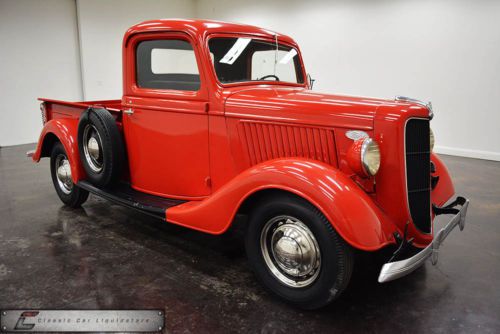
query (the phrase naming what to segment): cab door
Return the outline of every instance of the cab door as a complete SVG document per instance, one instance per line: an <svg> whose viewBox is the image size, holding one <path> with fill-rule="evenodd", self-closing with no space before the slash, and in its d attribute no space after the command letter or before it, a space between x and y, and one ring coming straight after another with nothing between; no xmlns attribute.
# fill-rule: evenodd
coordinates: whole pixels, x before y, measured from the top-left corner
<svg viewBox="0 0 500 334"><path fill-rule="evenodd" d="M206 107L208 97L204 78L202 74L198 51L188 35L180 33L164 33L160 34L140 34L132 37L126 49L124 67L123 126L129 165L131 186L137 190L165 197L189 199L202 198L210 194L209 179L208 118Z"/></svg>

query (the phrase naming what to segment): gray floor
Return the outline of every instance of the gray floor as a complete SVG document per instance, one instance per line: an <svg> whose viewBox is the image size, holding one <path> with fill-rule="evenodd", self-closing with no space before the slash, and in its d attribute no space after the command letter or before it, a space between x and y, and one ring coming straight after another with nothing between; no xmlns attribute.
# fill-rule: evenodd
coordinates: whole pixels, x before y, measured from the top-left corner
<svg viewBox="0 0 500 334"><path fill-rule="evenodd" d="M471 199L466 229L461 233L457 230L450 235L442 249L439 264L434 267L429 263L411 276L380 286L370 269L357 271L348 291L334 304L320 311L306 312L291 308L268 294L257 284L248 267L237 233L214 237L163 223L92 196L81 210L70 210L62 206L53 188L46 158L38 165L32 163L23 154L34 145L0 148L0 308L98 308L102 309L125 308L157 308L166 310L168 332L198 333L255 332L264 333L357 332L500 333L500 163L478 160L444 156L456 183L457 192Z"/></svg>

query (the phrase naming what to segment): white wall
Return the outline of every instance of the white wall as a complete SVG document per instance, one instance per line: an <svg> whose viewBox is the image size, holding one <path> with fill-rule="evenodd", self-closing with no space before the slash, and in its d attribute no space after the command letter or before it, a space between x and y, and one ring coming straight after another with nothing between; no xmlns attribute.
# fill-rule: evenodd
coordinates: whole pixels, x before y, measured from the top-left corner
<svg viewBox="0 0 500 334"><path fill-rule="evenodd" d="M2 76L0 83L0 146L36 141L41 126L36 96L75 100L86 99L117 99L122 95L121 45L123 34L129 26L147 19L180 17L185 18L195 17L225 20L258 25L290 35L301 45L307 69L316 80L315 89L335 93L387 97L402 95L432 100L436 116L432 123L437 137L437 152L500 160L500 80L500 2L491 0L441 0L319 1L277 0L273 1L221 0L47 0L0 0L0 72ZM80 54L79 51L76 25L79 29ZM82 79L79 70L80 59L82 64Z"/></svg>
<svg viewBox="0 0 500 334"><path fill-rule="evenodd" d="M163 18L189 18L194 16L195 11L194 7L195 2L191 0L148 0L144 1L132 0L77 0L79 29L80 31L81 55L83 67L83 86L85 99L89 100L104 99L121 99L122 91L122 41L125 31L134 24L147 20Z"/></svg>
<svg viewBox="0 0 500 334"><path fill-rule="evenodd" d="M48 97L60 99L75 100L81 100L81 83L76 24L76 10L74 1L68 0L53 0L41 1L19 0L0 0L0 146L4 146L25 143L31 143L37 141L42 125L39 107L38 97Z"/></svg>
<svg viewBox="0 0 500 334"><path fill-rule="evenodd" d="M403 1L392 0L378 1L365 0L351 1L306 1L284 0L273 1L221 0L197 0L196 17L233 21L257 25L290 35L301 45L307 69L316 80L315 90L347 94L386 97L404 95L433 101L436 118L431 122L436 136L438 152L475 157L500 160L500 42L500 1L479 0L475 1L427 1L423 0Z"/></svg>

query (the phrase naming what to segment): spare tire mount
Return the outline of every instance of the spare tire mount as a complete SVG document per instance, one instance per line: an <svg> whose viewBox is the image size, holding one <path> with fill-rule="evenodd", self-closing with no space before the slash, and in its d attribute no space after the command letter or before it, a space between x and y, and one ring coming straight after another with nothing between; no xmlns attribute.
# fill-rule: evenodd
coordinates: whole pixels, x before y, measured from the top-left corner
<svg viewBox="0 0 500 334"><path fill-rule="evenodd" d="M124 158L124 147L122 137L115 120L109 111L103 108L89 108L81 115L78 127L78 144L81 161L87 175L87 179L93 184L99 187L105 187L118 181L122 170Z"/></svg>

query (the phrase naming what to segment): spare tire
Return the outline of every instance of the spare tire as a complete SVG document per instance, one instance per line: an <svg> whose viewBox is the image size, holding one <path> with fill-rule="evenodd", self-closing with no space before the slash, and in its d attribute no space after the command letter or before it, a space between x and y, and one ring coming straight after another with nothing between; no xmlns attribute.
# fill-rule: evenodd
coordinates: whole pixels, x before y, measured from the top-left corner
<svg viewBox="0 0 500 334"><path fill-rule="evenodd" d="M124 154L124 147L122 137L115 120L108 110L101 108L90 108L81 115L78 127L78 143L80 158L87 175L87 179L93 184L99 187L104 187L115 183L120 178L123 167Z"/></svg>

